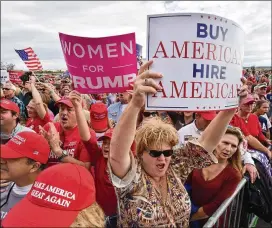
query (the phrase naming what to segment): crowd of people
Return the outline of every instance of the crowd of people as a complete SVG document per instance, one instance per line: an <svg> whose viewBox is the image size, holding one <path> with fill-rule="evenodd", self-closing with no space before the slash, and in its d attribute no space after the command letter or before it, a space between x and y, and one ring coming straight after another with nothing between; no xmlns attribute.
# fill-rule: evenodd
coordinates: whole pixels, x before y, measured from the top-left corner
<svg viewBox="0 0 272 228"><path fill-rule="evenodd" d="M57 77L49 82L43 77L38 78L29 71L20 83L14 84L9 81L1 85L1 99L0 103L1 129L1 227L149 227L202 227L210 216L218 209L224 200L231 196L244 175L248 175L252 184L261 181L271 200L272 178L271 160L272 156L272 87L271 70L258 71L254 69L244 70L241 80L243 84L239 91L239 107L218 112L214 111L189 112L157 111L148 111L144 109L145 95L149 93L154 94L162 88L154 80L164 77L160 74L146 70L153 62L149 61L142 65L131 90L120 93L98 94L81 94L73 89L72 81L69 77L65 78Z"/></svg>

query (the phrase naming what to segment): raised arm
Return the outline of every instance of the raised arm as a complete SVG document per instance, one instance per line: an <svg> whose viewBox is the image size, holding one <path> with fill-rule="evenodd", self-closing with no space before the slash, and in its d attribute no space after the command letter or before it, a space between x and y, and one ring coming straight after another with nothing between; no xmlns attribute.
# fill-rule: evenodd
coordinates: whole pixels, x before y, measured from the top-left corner
<svg viewBox="0 0 272 228"><path fill-rule="evenodd" d="M31 90L33 99L36 105L36 110L38 114L41 119L45 119L44 118L46 114L46 110L43 104L43 102L39 92L36 88L34 84L35 83L31 83Z"/></svg>
<svg viewBox="0 0 272 228"><path fill-rule="evenodd" d="M82 100L81 96L78 92L74 90L69 95L69 97L72 102L75 109L76 118L80 135L82 141L89 141L91 137L90 130L87 123L86 119L83 112L82 104Z"/></svg>
<svg viewBox="0 0 272 228"><path fill-rule="evenodd" d="M150 93L155 94L161 87L151 78L160 78L163 76L161 74L147 71L145 71L152 63L154 61L148 61L146 64L142 65L139 71L139 76L136 77L134 84L134 88L133 97L124 111L118 123L115 128L111 141L110 150L110 158L109 160L113 173L120 178L123 178L127 173L129 169L131 164L129 151L134 139L136 128L138 115L145 101L145 94Z"/></svg>
<svg viewBox="0 0 272 228"><path fill-rule="evenodd" d="M198 140L203 147L206 151L212 153L220 141L220 140L225 133L230 122L236 111L236 109L228 109L230 110L225 110L220 112L211 123L210 123L201 136ZM247 93L247 86L243 86L238 93L239 96L245 96Z"/></svg>
<svg viewBox="0 0 272 228"><path fill-rule="evenodd" d="M59 100L60 100L60 98L55 91L53 87L54 86L50 86L52 85L46 83L42 83L44 87L48 90L50 95L52 99L56 102Z"/></svg>

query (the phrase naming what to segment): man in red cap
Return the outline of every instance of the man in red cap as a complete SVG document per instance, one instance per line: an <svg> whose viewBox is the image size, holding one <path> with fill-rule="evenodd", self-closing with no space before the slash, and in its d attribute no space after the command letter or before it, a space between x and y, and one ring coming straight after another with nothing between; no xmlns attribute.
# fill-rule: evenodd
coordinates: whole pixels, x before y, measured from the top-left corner
<svg viewBox="0 0 272 228"><path fill-rule="evenodd" d="M92 177L88 170L81 166L74 164L61 164L49 168L43 171L37 178L30 191L24 199L14 207L2 222L2 227L104 227L104 216L103 212L96 202L94 182Z"/></svg>
<svg viewBox="0 0 272 228"><path fill-rule="evenodd" d="M24 131L28 131L35 132L29 128L23 126L19 123L20 119L19 118L20 110L16 103L6 99L1 99L0 102L0 118L1 116L0 122L0 126L1 132L0 136L1 144L4 144L13 137L20 132Z"/></svg>
<svg viewBox="0 0 272 228"><path fill-rule="evenodd" d="M1 145L1 166L0 170L1 174L1 179L11 181L9 185L5 189L5 191L1 192L1 220L3 220L9 212L14 205L24 198L26 194L30 191L31 187L39 173L44 169L49 157L50 149L46 139L40 135L34 132L20 132L13 137L9 142L4 145Z"/></svg>
<svg viewBox="0 0 272 228"><path fill-rule="evenodd" d="M51 151L48 163L49 166L63 162L64 163L71 163L80 165L85 166L88 170L90 166L90 156L91 152L87 151L83 143L82 132L80 131L82 123L81 122L86 120L82 111L81 95L74 91L70 93L70 98L65 97L56 102L59 107L59 112L60 122L56 123L49 123L43 127L44 129L40 128L41 131L48 140L51 147ZM92 129L87 129L90 133L91 137L88 139L93 147L92 146L92 150L97 150L97 142L96 138L95 133ZM78 100L74 100L74 96L79 97Z"/></svg>
<svg viewBox="0 0 272 228"><path fill-rule="evenodd" d="M104 103L100 102L99 102L92 105L90 111L90 116L91 128L95 131L97 139L105 134L105 133L110 127L108 116L108 112L107 107ZM100 143L98 140L98 145L101 149L102 144L101 140Z"/></svg>
<svg viewBox="0 0 272 228"><path fill-rule="evenodd" d="M194 122L183 127L178 131L179 137L179 141L181 144L185 144L188 139L193 138L199 138L201 134L206 128L209 124L215 117L216 116L216 112L214 111L208 111L204 112L205 111L196 113L195 121Z"/></svg>

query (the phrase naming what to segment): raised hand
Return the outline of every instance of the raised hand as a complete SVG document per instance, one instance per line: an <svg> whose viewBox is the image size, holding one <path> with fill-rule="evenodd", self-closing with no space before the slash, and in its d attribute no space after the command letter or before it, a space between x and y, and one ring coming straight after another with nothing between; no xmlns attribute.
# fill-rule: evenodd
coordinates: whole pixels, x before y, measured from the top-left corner
<svg viewBox="0 0 272 228"><path fill-rule="evenodd" d="M147 62L141 66L138 74L139 74L136 78L134 82L133 89L133 96L131 101L133 105L138 107L139 108L140 108L144 105L145 101L145 95L149 93L153 94L157 93L157 91L162 89L155 81L154 79L158 79L162 78L162 74L154 72L148 71L148 67L152 65L153 61L152 60Z"/></svg>
<svg viewBox="0 0 272 228"><path fill-rule="evenodd" d="M69 95L69 99L70 99L72 103L75 108L80 107L82 107L82 98L80 93L74 90L72 91L71 91Z"/></svg>

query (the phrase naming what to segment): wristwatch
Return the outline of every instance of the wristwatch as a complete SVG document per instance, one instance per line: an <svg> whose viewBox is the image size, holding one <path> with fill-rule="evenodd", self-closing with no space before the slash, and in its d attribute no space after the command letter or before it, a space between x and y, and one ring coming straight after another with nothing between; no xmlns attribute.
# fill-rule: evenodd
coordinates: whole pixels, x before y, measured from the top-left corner
<svg viewBox="0 0 272 228"><path fill-rule="evenodd" d="M61 161L64 157L68 156L68 152L66 150L62 150L62 152L61 156L58 157L58 160Z"/></svg>

